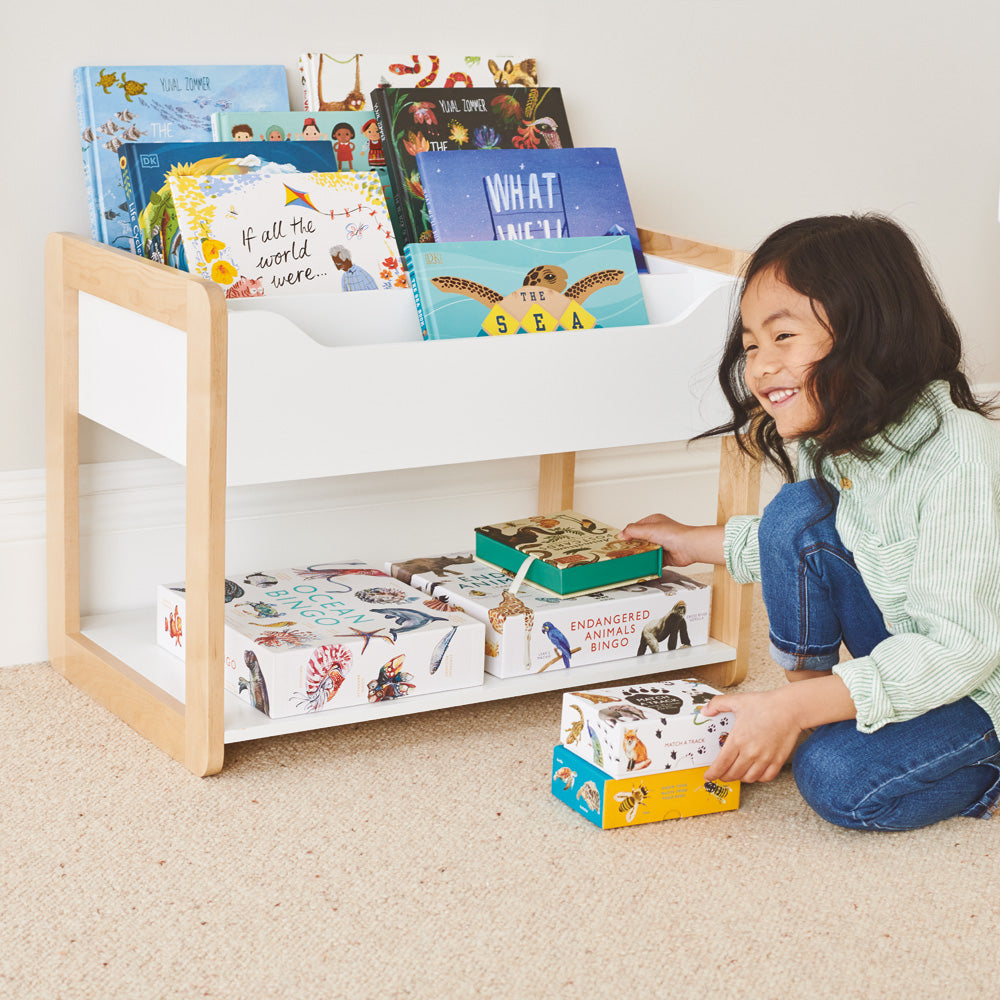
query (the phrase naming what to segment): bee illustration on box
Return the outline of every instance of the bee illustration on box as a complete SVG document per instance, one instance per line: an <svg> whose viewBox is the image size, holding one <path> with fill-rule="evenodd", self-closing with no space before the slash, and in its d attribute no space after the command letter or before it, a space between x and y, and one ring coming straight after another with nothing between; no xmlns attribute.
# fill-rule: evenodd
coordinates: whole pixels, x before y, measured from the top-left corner
<svg viewBox="0 0 1000 1000"><path fill-rule="evenodd" d="M575 782L577 776L576 772L572 771L568 766L564 766L555 771L553 775L553 781L559 781L563 782L563 788L567 791L571 790Z"/></svg>
<svg viewBox="0 0 1000 1000"><path fill-rule="evenodd" d="M486 306L489 311L482 324L483 331L488 335L516 334L520 330L531 333L596 328L597 319L581 305L588 297L603 288L620 284L625 272L620 269L605 269L585 276L568 287L568 272L563 268L553 265L538 265L527 271L521 287L505 295L477 282L454 276L439 276L430 280L442 292L463 295Z"/></svg>
<svg viewBox="0 0 1000 1000"><path fill-rule="evenodd" d="M584 807L593 811L597 811L600 806L600 794L594 781L587 781L581 787L576 795L577 800L582 802Z"/></svg>
<svg viewBox="0 0 1000 1000"><path fill-rule="evenodd" d="M619 803L619 812L625 813L626 823L631 823L634 819L641 804L649 794L647 788L641 784L633 787L630 792L623 791L614 794L614 800Z"/></svg>
<svg viewBox="0 0 1000 1000"><path fill-rule="evenodd" d="M727 786L720 785L712 781L706 781L704 784L704 789L711 794L723 801L728 795L730 790Z"/></svg>

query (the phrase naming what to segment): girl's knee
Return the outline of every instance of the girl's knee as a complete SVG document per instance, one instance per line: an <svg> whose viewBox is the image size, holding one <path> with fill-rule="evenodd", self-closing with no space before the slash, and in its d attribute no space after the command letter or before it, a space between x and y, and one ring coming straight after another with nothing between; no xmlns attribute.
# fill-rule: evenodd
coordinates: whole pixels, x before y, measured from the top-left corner
<svg viewBox="0 0 1000 1000"><path fill-rule="evenodd" d="M859 808L865 795L857 786L858 775L849 765L837 746L825 738L824 726L800 745L793 760L793 777L804 800L821 818L835 825L847 828L862 828L868 825L859 815Z"/></svg>
<svg viewBox="0 0 1000 1000"><path fill-rule="evenodd" d="M802 547L803 541L836 532L831 516L836 510L835 499L832 504L815 480L805 480L783 485L776 495L767 505L762 513L759 529L760 546L771 549L788 547L798 551Z"/></svg>

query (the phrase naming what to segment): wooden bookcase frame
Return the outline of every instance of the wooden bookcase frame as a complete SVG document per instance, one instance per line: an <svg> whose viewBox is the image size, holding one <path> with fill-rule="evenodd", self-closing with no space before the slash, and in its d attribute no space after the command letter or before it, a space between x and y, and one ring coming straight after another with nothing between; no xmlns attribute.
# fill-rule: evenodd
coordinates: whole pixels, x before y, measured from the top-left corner
<svg viewBox="0 0 1000 1000"><path fill-rule="evenodd" d="M198 776L217 773L223 766L226 739L223 644L225 566L228 324L226 301L220 288L199 278L72 234L52 233L46 247L46 421L48 624L50 661L56 670ZM186 658L183 702L170 694L88 634L81 621L79 465L79 296L82 292L184 332L187 344L186 485ZM569 679L559 673L492 682L486 686L379 705L320 713L297 725L238 732L230 741L502 698L623 677L623 661L612 661L614 673L594 665L573 669ZM750 587L735 584L722 567L714 573L709 655L717 655L717 662L680 663L653 656L637 662L633 675L695 673L719 687L738 683L747 673ZM740 453L732 438L723 438L719 471L718 520L758 510L760 466ZM740 252L673 236L640 229L645 253L729 274L736 274L745 258ZM539 457L538 510L543 511L573 507L575 451Z"/></svg>

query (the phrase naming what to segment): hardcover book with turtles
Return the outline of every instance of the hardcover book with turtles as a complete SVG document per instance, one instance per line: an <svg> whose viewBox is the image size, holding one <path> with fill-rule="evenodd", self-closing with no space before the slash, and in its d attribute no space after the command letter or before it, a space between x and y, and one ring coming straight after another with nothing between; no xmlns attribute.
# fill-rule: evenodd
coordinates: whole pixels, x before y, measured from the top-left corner
<svg viewBox="0 0 1000 1000"><path fill-rule="evenodd" d="M556 596L564 597L618 587L660 577L663 551L660 546L642 540L618 538L618 529L573 510L550 513L475 528L475 552L478 559L520 576L528 583Z"/></svg>
<svg viewBox="0 0 1000 1000"><path fill-rule="evenodd" d="M347 561L236 575L226 580L225 633L225 687L272 718L385 701L477 685L483 682L484 626L469 616L363 562ZM183 584L159 586L157 594L157 644L184 658L185 593Z"/></svg>
<svg viewBox="0 0 1000 1000"><path fill-rule="evenodd" d="M132 225L133 249L140 255L187 271L187 260L169 183L169 176L237 176L250 173L292 174L316 171L336 171L336 160L330 143L273 143L231 140L223 142L136 143L122 148L120 159L121 175Z"/></svg>
<svg viewBox="0 0 1000 1000"><path fill-rule="evenodd" d="M510 149L418 152L416 160L435 242L628 235L640 274L647 270L617 150L605 147L578 147L557 149Z"/></svg>
<svg viewBox="0 0 1000 1000"><path fill-rule="evenodd" d="M231 176L171 175L169 183L183 238L189 271L223 286L227 298L296 294L315 292L353 292L406 287L404 264L395 254L395 245L380 181L375 171L351 172L277 174L257 172Z"/></svg>
<svg viewBox="0 0 1000 1000"><path fill-rule="evenodd" d="M397 235L401 252L407 243L434 241L416 160L419 152L434 150L554 149L573 145L560 89L539 87L424 89L399 89L390 87L372 91L371 98L399 210L402 231Z"/></svg>
<svg viewBox="0 0 1000 1000"><path fill-rule="evenodd" d="M467 612L485 625L486 633L486 672L496 677L507 678L662 652L678 651L708 642L711 587L667 569L657 580L571 598L553 597L528 584L511 593L512 574L476 560L472 552L459 552L441 556L417 558L386 564L394 577ZM623 674L638 667L623 664Z"/></svg>
<svg viewBox="0 0 1000 1000"><path fill-rule="evenodd" d="M538 80L535 58L471 55L419 55L399 53L337 54L310 52L300 55L299 62L305 109L309 111L362 110L370 106L368 94L377 87L453 88L535 86Z"/></svg>
<svg viewBox="0 0 1000 1000"><path fill-rule="evenodd" d="M647 324L647 313L630 240L627 236L577 237L555 240L512 240L408 245L404 253L424 339L435 339L551 332L560 330L579 331L607 327Z"/></svg>
<svg viewBox="0 0 1000 1000"><path fill-rule="evenodd" d="M114 66L83 66L73 70L84 169L93 238L122 249L133 250L132 227L119 162L122 147L137 141L158 142L212 140L211 113L237 107L247 110L286 110L290 107L285 68L281 65Z"/></svg>

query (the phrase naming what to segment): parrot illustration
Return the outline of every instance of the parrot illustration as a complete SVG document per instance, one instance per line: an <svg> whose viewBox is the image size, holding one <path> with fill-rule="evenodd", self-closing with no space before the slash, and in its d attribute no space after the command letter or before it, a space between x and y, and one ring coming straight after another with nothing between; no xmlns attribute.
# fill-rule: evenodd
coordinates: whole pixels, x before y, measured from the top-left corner
<svg viewBox="0 0 1000 1000"><path fill-rule="evenodd" d="M552 623L547 621L542 624L542 633L547 636L552 643L555 650L562 658L564 667L569 668L571 665L571 649L570 644L565 635Z"/></svg>
<svg viewBox="0 0 1000 1000"><path fill-rule="evenodd" d="M588 721L587 726L588 734L591 738L593 754L593 762L598 767L602 767L604 762L603 759L603 752L601 744L597 734Z"/></svg>

